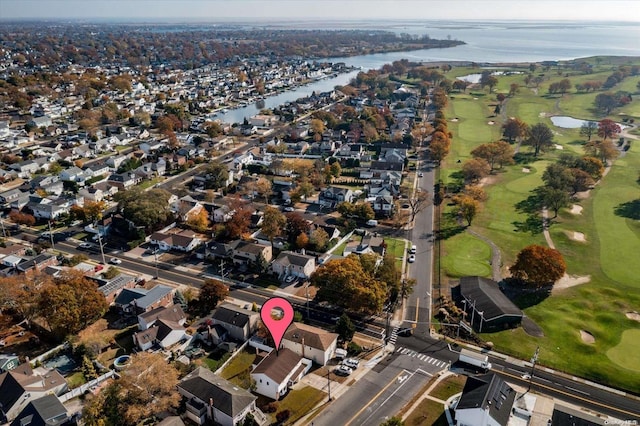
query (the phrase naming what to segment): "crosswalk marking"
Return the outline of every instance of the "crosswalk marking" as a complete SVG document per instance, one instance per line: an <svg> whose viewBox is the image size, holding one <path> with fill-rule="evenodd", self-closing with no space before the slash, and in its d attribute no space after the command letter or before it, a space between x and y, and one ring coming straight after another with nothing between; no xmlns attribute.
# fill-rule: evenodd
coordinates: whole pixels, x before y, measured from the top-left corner
<svg viewBox="0 0 640 426"><path fill-rule="evenodd" d="M399 347L394 351L400 354L405 355L419 359L421 361L437 367L442 368L448 364L446 362L433 358L425 354L422 354L414 350L403 347Z"/></svg>

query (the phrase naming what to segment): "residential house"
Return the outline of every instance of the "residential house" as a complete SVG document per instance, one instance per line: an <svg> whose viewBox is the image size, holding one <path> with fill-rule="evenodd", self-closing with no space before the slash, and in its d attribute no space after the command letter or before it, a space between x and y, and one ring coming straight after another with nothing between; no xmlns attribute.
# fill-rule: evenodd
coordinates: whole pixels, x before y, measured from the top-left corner
<svg viewBox="0 0 640 426"><path fill-rule="evenodd" d="M108 304L111 305L123 289L127 288L128 289L135 287L136 282L136 278L131 275L121 273L111 279L107 279L95 277L90 278L97 283L99 291L103 293Z"/></svg>
<svg viewBox="0 0 640 426"><path fill-rule="evenodd" d="M141 182L142 178L138 175L134 173L128 172L118 173L111 174L108 178L107 182L108 184L116 187L120 190L125 190L134 186Z"/></svg>
<svg viewBox="0 0 640 426"><path fill-rule="evenodd" d="M127 156L123 155L118 155L116 156L111 156L106 160L106 164L110 167L110 169L114 171L118 169L128 158Z"/></svg>
<svg viewBox="0 0 640 426"><path fill-rule="evenodd" d="M230 259L233 255L233 245L214 241L211 241L204 244L205 254L204 252L204 257L210 259Z"/></svg>
<svg viewBox="0 0 640 426"><path fill-rule="evenodd" d="M256 387L255 392L272 399L277 400L286 395L287 391L303 377L308 372L312 365L311 360L304 358L287 348L283 348L278 351L273 350L264 358L259 362L250 374L251 378L255 381Z"/></svg>
<svg viewBox="0 0 640 426"><path fill-rule="evenodd" d="M94 187L90 187L88 188L83 188L78 191L78 194L82 196L86 200L84 201L99 202L104 199L104 195L103 191Z"/></svg>
<svg viewBox="0 0 640 426"><path fill-rule="evenodd" d="M182 340L190 338L186 331L185 327L176 322L165 319L157 319L152 326L144 330L137 332L133 335L133 340L140 350L145 351L150 349L154 346L157 346L163 349L167 349Z"/></svg>
<svg viewBox="0 0 640 426"><path fill-rule="evenodd" d="M455 416L456 424L462 426L505 426L508 424L513 405L517 392L496 374L491 373L479 376L468 377L462 393L455 407Z"/></svg>
<svg viewBox="0 0 640 426"><path fill-rule="evenodd" d="M31 177L31 176L39 171L41 167L36 161L32 160L24 161L12 164L9 167L10 169L15 171L18 175L18 177L27 179Z"/></svg>
<svg viewBox="0 0 640 426"><path fill-rule="evenodd" d="M167 307L173 305L173 296L174 290L170 287L163 285L157 285L151 289L135 288L123 288L119 295L115 299L114 304L124 312L139 314L150 311L158 307L163 306Z"/></svg>
<svg viewBox="0 0 640 426"><path fill-rule="evenodd" d="M276 122L278 117L274 115L269 115L257 114L259 115L255 115L249 119L249 123L254 126L263 127L268 127L272 125Z"/></svg>
<svg viewBox="0 0 640 426"><path fill-rule="evenodd" d="M0 203L6 204L10 203L15 200L16 200L25 194L24 192L17 188L13 189L11 189L11 190L0 193Z"/></svg>
<svg viewBox="0 0 640 426"><path fill-rule="evenodd" d="M19 271L24 272L38 272L43 270L49 266L55 266L59 264L57 257L54 255L43 252L43 253L32 258L21 261L16 267Z"/></svg>
<svg viewBox="0 0 640 426"><path fill-rule="evenodd" d="M220 207L213 210L213 221L217 223L224 223L228 222L232 218L236 211L226 205Z"/></svg>
<svg viewBox="0 0 640 426"><path fill-rule="evenodd" d="M34 117L28 122L31 126L36 126L34 127L40 128L44 127L45 128L52 125L53 124L52 119L49 115L42 115L44 116Z"/></svg>
<svg viewBox="0 0 640 426"><path fill-rule="evenodd" d="M14 369L18 367L20 363L18 356L14 355L0 354L0 374Z"/></svg>
<svg viewBox="0 0 640 426"><path fill-rule="evenodd" d="M153 309L147 312L138 315L138 324L139 330L145 330L154 325L157 320L164 320L176 323L182 326L185 324L187 317L180 305L174 305L169 307L161 306Z"/></svg>
<svg viewBox="0 0 640 426"><path fill-rule="evenodd" d="M159 232L154 233L149 237L149 241L153 244L158 245L161 250L176 250L186 252L192 251L202 242L193 231L183 231L179 233L166 234Z"/></svg>
<svg viewBox="0 0 640 426"><path fill-rule="evenodd" d="M110 173L109 166L105 163L94 163L85 169L85 173L90 174L90 177L104 176L105 178Z"/></svg>
<svg viewBox="0 0 640 426"><path fill-rule="evenodd" d="M273 271L280 278L291 275L305 280L309 278L316 268L315 257L304 254L301 254L289 251L282 251L271 266Z"/></svg>
<svg viewBox="0 0 640 426"><path fill-rule="evenodd" d="M394 205L393 196L376 196L372 204L372 207L376 215L392 216L394 209Z"/></svg>
<svg viewBox="0 0 640 426"><path fill-rule="evenodd" d="M294 322L288 328L282 339L281 347L288 349L300 356L304 358L310 359L317 364L325 366L329 360L333 358L337 347L338 334L329 332L322 329L301 323Z"/></svg>
<svg viewBox="0 0 640 426"><path fill-rule="evenodd" d="M383 238L378 236L367 234L368 235L363 235L360 241L350 241L345 247L343 254L345 257L352 253L357 255L368 254L377 254L380 258L380 262L386 253L386 244Z"/></svg>
<svg viewBox="0 0 640 426"><path fill-rule="evenodd" d="M67 390L67 384L64 378L55 369L41 373L36 373L31 367L29 363L23 363L14 369L0 374L0 424L11 421L32 401L49 394L60 395Z"/></svg>
<svg viewBox="0 0 640 426"><path fill-rule="evenodd" d="M11 426L50 426L67 425L75 424L70 421L69 415L66 409L60 401L57 396L50 394L30 401L28 405L19 413L11 424Z"/></svg>
<svg viewBox="0 0 640 426"><path fill-rule="evenodd" d="M268 263L272 261L272 249L270 245L259 244L242 240L238 240L232 243L233 249L233 260L234 264L242 264L246 265L259 263L261 261Z"/></svg>
<svg viewBox="0 0 640 426"><path fill-rule="evenodd" d="M177 212L179 216L182 221L186 221L198 214L203 208L203 205L198 201L193 198L189 195L186 195L178 200L177 206Z"/></svg>
<svg viewBox="0 0 640 426"><path fill-rule="evenodd" d="M202 425L211 422L224 426L234 426L242 424L247 414L251 413L260 426L266 423L266 416L255 406L256 396L215 374L205 367L199 367L181 380L177 386L178 391L186 400L186 416L198 425Z"/></svg>
<svg viewBox="0 0 640 426"><path fill-rule="evenodd" d="M229 303L224 303L216 308L212 315L213 324L218 324L226 329L231 337L240 341L246 341L257 329L259 316L259 312L254 312L250 310L241 308Z"/></svg>
<svg viewBox="0 0 640 426"><path fill-rule="evenodd" d="M324 205L328 206L331 208L342 202L353 202L355 198L355 195L351 189L338 187L330 186L320 192L320 197L319 202Z"/></svg>

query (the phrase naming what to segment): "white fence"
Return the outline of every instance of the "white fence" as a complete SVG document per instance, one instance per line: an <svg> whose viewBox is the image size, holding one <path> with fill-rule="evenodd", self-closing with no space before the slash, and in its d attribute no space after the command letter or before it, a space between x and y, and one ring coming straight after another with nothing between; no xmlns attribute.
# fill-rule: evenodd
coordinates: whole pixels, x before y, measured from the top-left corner
<svg viewBox="0 0 640 426"><path fill-rule="evenodd" d="M65 394L58 397L61 403L63 403L75 397L81 396L84 392L111 377L115 374L115 370L111 370L106 373L91 381L84 384L77 388L75 388Z"/></svg>
<svg viewBox="0 0 640 426"><path fill-rule="evenodd" d="M69 342L64 342L64 343L34 358L29 361L32 367L38 362L42 362L50 357L55 353L69 348Z"/></svg>

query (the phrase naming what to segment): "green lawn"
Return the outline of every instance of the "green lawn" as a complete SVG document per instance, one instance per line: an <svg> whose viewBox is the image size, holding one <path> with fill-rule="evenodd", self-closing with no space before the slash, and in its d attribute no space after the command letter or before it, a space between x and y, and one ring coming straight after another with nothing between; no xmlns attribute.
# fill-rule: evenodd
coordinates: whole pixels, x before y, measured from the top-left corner
<svg viewBox="0 0 640 426"><path fill-rule="evenodd" d="M405 254L405 239L384 238L387 245L387 252L391 253L395 258L402 258Z"/></svg>
<svg viewBox="0 0 640 426"><path fill-rule="evenodd" d="M407 418L404 423L407 426L444 426L448 425L443 405L432 400L424 399L411 413Z"/></svg>
<svg viewBox="0 0 640 426"><path fill-rule="evenodd" d="M491 247L483 241L467 233L461 233L446 240L444 244L445 255L442 260L442 265L447 275L452 277L473 276L491 276L491 267L489 263L491 259Z"/></svg>
<svg viewBox="0 0 640 426"><path fill-rule="evenodd" d="M551 238L566 260L568 275L589 277L588 283L565 289L535 302L523 299L516 301L527 315L542 327L545 338L532 338L519 329L482 335L483 339L493 342L496 350L528 360L540 345L540 363L608 385L638 391L637 374L629 374L640 370L638 363L629 359L631 354L640 353L639 323L626 317L625 313L639 310L640 302L640 264L637 260L640 249L640 222L615 211L639 198L640 188L637 181L640 168L640 141L635 141L626 156L617 160L610 172L598 185L589 198L577 201L583 208L582 214L574 215L564 208L550 227ZM501 250L505 267L513 262L518 251L532 243L546 245L538 223L523 211L516 211L514 205L527 199L532 189L541 184L541 176L546 166L556 160L561 152L573 152L583 156L583 143L578 129L561 129L552 126L547 114L566 115L579 118L603 119L593 109L594 94L569 93L563 96L547 96L547 85L564 77L550 71L536 94L530 89L521 88L520 93L507 101L506 117L516 116L531 124L544 121L555 132L555 141L565 149L547 152L536 161L507 167L496 175L485 188L489 197L471 228L492 240ZM447 119L458 117L460 121L448 123L453 136L451 155L443 164L442 176L445 183L454 179L450 175L459 169L473 147L486 137L486 121L496 97L492 94L472 100L470 95L456 95L448 108ZM444 269L452 277L470 273L486 259L488 246L467 234L456 234L445 241ZM634 97L633 103L612 113L611 118L621 122L620 111L640 119L640 102ZM587 76L575 76L569 71L573 83L591 80L604 80L611 72L610 66L603 66L601 71ZM629 77L613 89L635 91L636 78ZM595 338L595 344L582 342L580 330L589 331ZM580 242L571 238L574 232L582 232L587 242ZM492 140L497 140L501 123L497 117ZM509 83L501 81L496 89L503 92ZM468 129L468 123L474 123L478 129L474 134ZM628 208L626 215L638 214ZM522 171L524 166L530 169L529 174ZM509 81L518 81L512 75Z"/></svg>
<svg viewBox="0 0 640 426"><path fill-rule="evenodd" d="M462 392L463 389L466 382L467 377L463 375L458 375L454 376L450 376L442 380L429 394L434 397L445 401L449 398L458 393Z"/></svg>
<svg viewBox="0 0 640 426"><path fill-rule="evenodd" d="M300 389L292 390L278 403L278 412L290 409L291 415L285 423L287 425L292 425L299 419L310 412L320 402L327 397L326 393L310 386L306 386Z"/></svg>
<svg viewBox="0 0 640 426"><path fill-rule="evenodd" d="M235 355L233 359L229 363L222 371L220 375L225 379L237 384L242 385L246 383L246 376L250 370L252 364L255 360L257 354L243 351Z"/></svg>

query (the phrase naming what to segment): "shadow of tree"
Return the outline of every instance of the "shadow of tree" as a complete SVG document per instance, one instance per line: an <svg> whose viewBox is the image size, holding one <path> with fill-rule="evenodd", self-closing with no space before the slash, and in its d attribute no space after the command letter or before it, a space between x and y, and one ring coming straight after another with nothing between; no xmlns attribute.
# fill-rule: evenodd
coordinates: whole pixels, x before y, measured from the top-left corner
<svg viewBox="0 0 640 426"><path fill-rule="evenodd" d="M515 232L527 232L533 235L539 234L543 232L544 228L544 220L540 217L536 215L529 215L525 221L516 221L512 222L515 228Z"/></svg>
<svg viewBox="0 0 640 426"><path fill-rule="evenodd" d="M619 205L614 208L614 213L618 216L624 217L630 219L636 220L640 220L640 198L632 201L626 202Z"/></svg>
<svg viewBox="0 0 640 426"><path fill-rule="evenodd" d="M442 240L447 239L465 231L466 227L460 224L458 220L458 216L456 212L448 212L443 214L441 225L439 230L435 234L435 238L438 240Z"/></svg>
<svg viewBox="0 0 640 426"><path fill-rule="evenodd" d="M516 164L529 164L535 161L536 159L533 152L519 152L513 156L514 160Z"/></svg>
<svg viewBox="0 0 640 426"><path fill-rule="evenodd" d="M508 298L513 301L515 305L522 310L538 304L548 298L551 294L552 286L547 286L540 288L534 288L526 286L522 281L512 278L506 278L500 283L500 287Z"/></svg>
<svg viewBox="0 0 640 426"><path fill-rule="evenodd" d="M516 211L521 213L536 214L541 211L542 205L542 200L539 193L534 190L530 196L523 200L515 204Z"/></svg>

